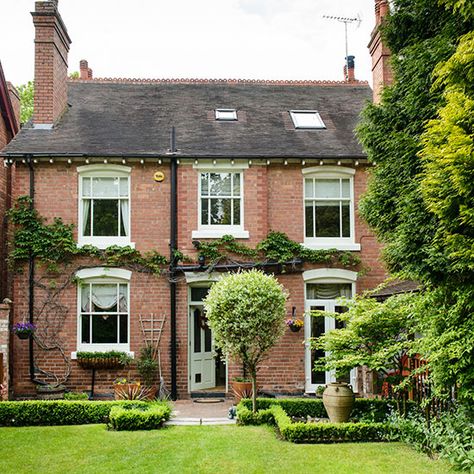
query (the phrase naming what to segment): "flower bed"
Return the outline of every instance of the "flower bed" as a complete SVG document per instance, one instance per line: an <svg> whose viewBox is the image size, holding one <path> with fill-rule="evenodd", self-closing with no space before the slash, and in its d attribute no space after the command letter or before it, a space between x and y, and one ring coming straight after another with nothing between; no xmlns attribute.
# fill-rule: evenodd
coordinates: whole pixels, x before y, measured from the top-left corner
<svg viewBox="0 0 474 474"><path fill-rule="evenodd" d="M136 405L132 404L120 406L115 406L111 409L109 417L109 427L117 431L146 430L157 429L161 427L164 421L169 420L171 413L171 409L167 403L161 402Z"/></svg>
<svg viewBox="0 0 474 474"><path fill-rule="evenodd" d="M114 406L124 406L131 404L135 406L141 405L146 406L148 402L126 401L67 401L63 400L47 401L38 401L10 401L0 402L0 426L44 426L89 424L105 423L108 421L109 413Z"/></svg>

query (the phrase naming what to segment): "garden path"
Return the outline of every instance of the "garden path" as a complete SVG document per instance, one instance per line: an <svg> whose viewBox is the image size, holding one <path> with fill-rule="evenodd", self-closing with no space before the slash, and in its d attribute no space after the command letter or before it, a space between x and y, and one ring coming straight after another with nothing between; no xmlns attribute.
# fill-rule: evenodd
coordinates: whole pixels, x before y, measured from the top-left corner
<svg viewBox="0 0 474 474"><path fill-rule="evenodd" d="M173 402L173 411L171 420L164 424L173 425L208 425L235 424L235 419L228 419L229 409L234 405L232 400L222 399L225 401L213 401L216 399L210 399L200 402L192 400L180 400Z"/></svg>

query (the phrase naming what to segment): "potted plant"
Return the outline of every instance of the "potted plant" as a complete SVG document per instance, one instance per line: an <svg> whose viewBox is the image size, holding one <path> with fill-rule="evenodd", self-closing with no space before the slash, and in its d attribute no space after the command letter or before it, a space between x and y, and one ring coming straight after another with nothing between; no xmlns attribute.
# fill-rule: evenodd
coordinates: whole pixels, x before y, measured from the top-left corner
<svg viewBox="0 0 474 474"><path fill-rule="evenodd" d="M26 322L27 323L22 322L21 323L17 323L13 325L12 330L12 332L18 336L18 338L23 339L27 339L33 335L36 330L36 326L32 323Z"/></svg>
<svg viewBox="0 0 474 474"><path fill-rule="evenodd" d="M286 320L286 324L290 329L293 332L297 332L301 330L301 329L304 325L303 321L300 319L291 317L290 319Z"/></svg>
<svg viewBox="0 0 474 474"><path fill-rule="evenodd" d="M232 389L237 403L239 403L242 398L251 398L252 394L252 380L248 378L242 377L235 377L232 382Z"/></svg>
<svg viewBox="0 0 474 474"><path fill-rule="evenodd" d="M156 355L156 351L151 345L147 345L140 350L140 356L137 361L137 369L142 379L144 386L149 389L149 393L150 399L154 399L156 396L157 389L154 385L158 369L158 363Z"/></svg>
<svg viewBox="0 0 474 474"><path fill-rule="evenodd" d="M128 394L140 388L140 381L130 380L124 377L120 377L114 380L114 399L119 400L128 399Z"/></svg>

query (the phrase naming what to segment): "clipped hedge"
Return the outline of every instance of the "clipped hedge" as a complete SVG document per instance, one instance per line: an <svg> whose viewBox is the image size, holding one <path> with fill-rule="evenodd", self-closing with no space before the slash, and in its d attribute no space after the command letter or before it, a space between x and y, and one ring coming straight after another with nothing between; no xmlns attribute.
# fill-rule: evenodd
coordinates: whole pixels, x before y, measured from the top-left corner
<svg viewBox="0 0 474 474"><path fill-rule="evenodd" d="M109 428L119 431L144 430L158 429L162 426L163 422L169 420L171 413L171 408L167 403L163 402L156 402L144 405L133 406L135 405L115 406L111 409L109 417Z"/></svg>
<svg viewBox="0 0 474 474"><path fill-rule="evenodd" d="M251 409L248 408L242 403L238 405L237 418L237 423L241 425L259 425L266 424L273 425L275 422L273 413L271 408L261 409L254 414Z"/></svg>
<svg viewBox="0 0 474 474"><path fill-rule="evenodd" d="M116 406L123 406L132 405L137 406L141 405L146 406L148 402L126 401L70 401L64 400L38 401L10 401L0 402L0 426L44 426L90 424L107 423L111 409Z"/></svg>
<svg viewBox="0 0 474 474"><path fill-rule="evenodd" d="M270 409L280 434L285 440L297 443L322 443L345 442L387 441L392 430L390 426L386 423L379 423L375 422L369 423L305 423L301 422L293 423L290 417L281 406L274 406Z"/></svg>
<svg viewBox="0 0 474 474"><path fill-rule="evenodd" d="M302 417L325 418L327 416L322 399L310 398L291 398L285 399L257 398L257 410L268 410L272 405L281 406L290 417ZM392 400L380 399L360 399L356 398L354 406L351 415L351 419L358 421L381 422L385 421L390 413L396 409L396 402ZM244 407L251 411L252 405L251 399L243 399L239 405L238 413L240 418L241 408ZM407 402L407 410L411 411L416 405L412 402ZM257 423L247 423L250 424L259 424Z"/></svg>

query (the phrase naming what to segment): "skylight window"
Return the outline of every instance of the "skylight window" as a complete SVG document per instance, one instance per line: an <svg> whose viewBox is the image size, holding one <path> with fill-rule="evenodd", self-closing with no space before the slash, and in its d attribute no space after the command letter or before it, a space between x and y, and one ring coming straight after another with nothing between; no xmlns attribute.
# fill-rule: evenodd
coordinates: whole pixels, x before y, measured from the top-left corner
<svg viewBox="0 0 474 474"><path fill-rule="evenodd" d="M291 110L290 113L294 125L296 129L325 129L326 127L322 120L320 115L317 111L313 110Z"/></svg>
<svg viewBox="0 0 474 474"><path fill-rule="evenodd" d="M215 112L215 119L221 121L236 121L238 120L237 116L237 112L236 109L216 109Z"/></svg>

